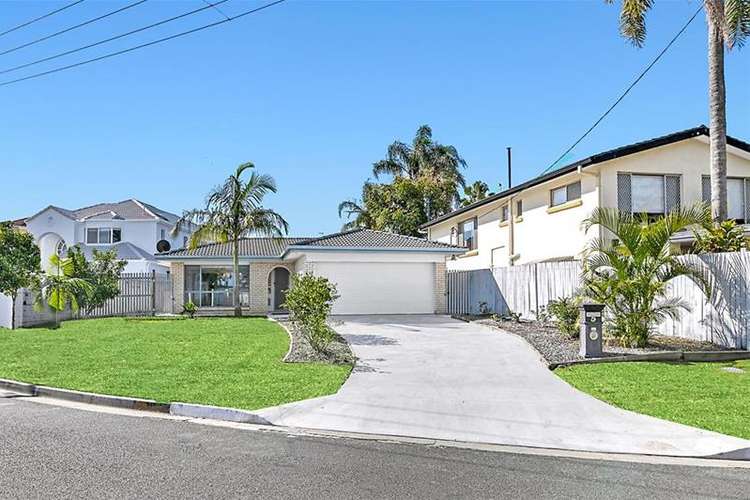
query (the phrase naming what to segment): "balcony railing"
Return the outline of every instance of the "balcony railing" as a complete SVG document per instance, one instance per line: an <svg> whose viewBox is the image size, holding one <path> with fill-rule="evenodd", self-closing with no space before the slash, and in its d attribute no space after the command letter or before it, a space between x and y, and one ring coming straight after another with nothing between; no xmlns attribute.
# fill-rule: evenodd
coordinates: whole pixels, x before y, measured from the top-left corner
<svg viewBox="0 0 750 500"><path fill-rule="evenodd" d="M192 302L199 307L233 307L233 289L221 289L223 290L201 291L191 290L185 292L185 303ZM246 290L240 290L240 305L245 306L249 305L249 292Z"/></svg>

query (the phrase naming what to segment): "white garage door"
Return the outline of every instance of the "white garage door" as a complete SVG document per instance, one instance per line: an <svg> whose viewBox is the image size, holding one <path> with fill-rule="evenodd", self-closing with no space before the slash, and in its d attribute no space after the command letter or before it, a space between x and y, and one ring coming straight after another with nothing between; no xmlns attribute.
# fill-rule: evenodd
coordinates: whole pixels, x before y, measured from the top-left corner
<svg viewBox="0 0 750 500"><path fill-rule="evenodd" d="M336 284L340 298L334 303L333 314L430 314L434 312L434 269L432 263L383 263L337 262L335 263L315 263L315 273L325 277Z"/></svg>

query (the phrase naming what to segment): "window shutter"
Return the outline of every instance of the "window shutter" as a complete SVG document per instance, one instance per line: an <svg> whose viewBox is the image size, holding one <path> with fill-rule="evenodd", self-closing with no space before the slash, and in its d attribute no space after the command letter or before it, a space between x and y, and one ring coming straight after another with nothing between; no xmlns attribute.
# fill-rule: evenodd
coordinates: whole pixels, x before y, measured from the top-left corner
<svg viewBox="0 0 750 500"><path fill-rule="evenodd" d="M680 176L665 176L665 214L680 208L681 201L680 188Z"/></svg>
<svg viewBox="0 0 750 500"><path fill-rule="evenodd" d="M710 204L711 200L711 184L709 176L702 176L702 199L704 203Z"/></svg>
<svg viewBox="0 0 750 500"><path fill-rule="evenodd" d="M632 213L631 183L631 178L630 174L624 173L618 173L617 178L618 209L621 212Z"/></svg>

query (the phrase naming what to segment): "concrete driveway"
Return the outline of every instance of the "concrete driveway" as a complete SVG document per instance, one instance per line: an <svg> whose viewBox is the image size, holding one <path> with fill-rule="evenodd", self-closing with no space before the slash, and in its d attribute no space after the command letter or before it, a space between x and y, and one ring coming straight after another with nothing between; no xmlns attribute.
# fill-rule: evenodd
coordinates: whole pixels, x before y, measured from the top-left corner
<svg viewBox="0 0 750 500"><path fill-rule="evenodd" d="M750 447L750 442L618 409L574 389L549 371L532 348L520 338L479 325L465 323L442 316L370 316L343 318L336 328L349 342L359 361L352 374L337 394L255 412L276 425L501 444L609 452L693 456L706 456Z"/></svg>

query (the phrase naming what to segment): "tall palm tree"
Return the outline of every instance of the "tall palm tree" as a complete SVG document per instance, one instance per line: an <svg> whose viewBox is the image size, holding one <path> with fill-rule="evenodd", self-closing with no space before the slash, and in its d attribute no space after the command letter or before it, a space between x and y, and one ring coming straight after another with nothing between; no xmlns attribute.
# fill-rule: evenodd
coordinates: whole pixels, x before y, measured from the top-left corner
<svg viewBox="0 0 750 500"><path fill-rule="evenodd" d="M711 211L714 220L719 221L727 219L726 138L726 99L724 69L724 48L741 47L750 34L750 0L704 0L708 29L709 116L710 142ZM653 0L623 0L620 18L620 33L637 47L641 47L645 42L646 32L645 16L653 4ZM615 0L604 0L612 4Z"/></svg>
<svg viewBox="0 0 750 500"><path fill-rule="evenodd" d="M405 177L414 180L425 178L449 185L449 194L455 202L459 202L459 187L465 187L465 179L460 170L466 167L466 163L454 146L445 145L432 141L432 129L427 125L422 125L417 131L411 145L398 141L393 142L388 148L386 158L373 164L373 173L377 179L384 174Z"/></svg>
<svg viewBox="0 0 750 500"><path fill-rule="evenodd" d="M461 199L461 206L467 206L483 199L493 194L489 192L489 187L484 181L476 181L469 186L464 187L464 191L465 197Z"/></svg>
<svg viewBox="0 0 750 500"><path fill-rule="evenodd" d="M670 239L678 232L690 227L711 224L710 207L701 204L694 207L675 210L651 222L646 214L635 215L609 208L598 208L582 223L586 232L596 224L609 231L616 239L612 244L597 238L591 241L585 253L584 264L584 294L608 307L608 330L618 338L623 345L641 347L646 345L649 335L658 324L666 318L677 318L681 309L688 308L681 299L666 299L667 281L679 276L685 276L691 279L710 295L706 286L708 279L702 269L688 261L679 260L670 250Z"/></svg>
<svg viewBox="0 0 750 500"><path fill-rule="evenodd" d="M253 164L248 162L238 166L235 173L226 179L224 183L214 188L206 198L205 208L185 211L172 230L172 235L176 234L187 225L194 225L196 229L189 238L188 247L192 249L205 242L231 242L234 279L233 290L233 303L235 316L241 316L239 265L239 242L241 238L252 235L272 237L281 237L288 232L288 225L281 215L261 205L266 193L278 191L274 180L271 176L251 172L249 179L245 182L241 177L246 170L255 168Z"/></svg>

